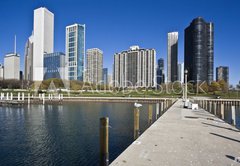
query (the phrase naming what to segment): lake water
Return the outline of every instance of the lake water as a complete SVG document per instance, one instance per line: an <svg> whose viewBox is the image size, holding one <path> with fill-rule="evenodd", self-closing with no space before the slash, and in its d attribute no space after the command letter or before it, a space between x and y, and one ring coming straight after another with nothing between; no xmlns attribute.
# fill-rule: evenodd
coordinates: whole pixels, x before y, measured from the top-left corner
<svg viewBox="0 0 240 166"><path fill-rule="evenodd" d="M69 165L94 166L99 164L99 119L104 116L108 116L110 120L109 151L110 163L119 155L134 141L133 120L133 104L127 103L68 103L70 104L58 105L35 105L20 107L0 107L0 165L8 165L12 166L17 165ZM148 105L144 104L140 111L140 131L142 132L148 128ZM225 113L226 121L231 122L231 112L229 107L225 107L227 111ZM237 124L240 128L240 111L238 107L236 111L237 117ZM155 103L153 106L153 117L155 117Z"/></svg>
<svg viewBox="0 0 240 166"><path fill-rule="evenodd" d="M104 116L108 116L110 121L109 136L109 155L110 163L134 141L133 122L133 104L127 103L68 103L70 104L58 105L35 105L20 107L0 107L0 165L32 165L70 165L93 166L99 164L99 119ZM140 111L140 131L143 132L148 126L148 105L144 104ZM153 118L155 116L155 111L153 111ZM153 110L157 108L153 105Z"/></svg>

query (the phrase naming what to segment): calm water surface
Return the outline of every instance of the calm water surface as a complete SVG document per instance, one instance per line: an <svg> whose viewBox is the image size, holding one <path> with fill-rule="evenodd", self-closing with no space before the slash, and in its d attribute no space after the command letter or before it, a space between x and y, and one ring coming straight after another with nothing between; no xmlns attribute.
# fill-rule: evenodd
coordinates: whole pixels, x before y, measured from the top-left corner
<svg viewBox="0 0 240 166"><path fill-rule="evenodd" d="M0 166L31 165L69 165L94 166L99 164L99 117L108 116L110 120L110 138L109 142L110 162L112 161L133 142L133 104L125 103L69 103L71 104L59 105L35 105L20 107L0 107ZM148 126L148 105L143 105L140 112L140 128L142 133ZM225 115L227 123L231 121L231 114L230 107L226 107ZM236 109L238 127L240 127L240 108ZM155 111L153 111L153 118L155 116ZM153 110L157 108L153 105Z"/></svg>
<svg viewBox="0 0 240 166"><path fill-rule="evenodd" d="M125 103L70 103L72 104L56 105L35 105L20 107L0 107L0 165L8 165L12 166L17 165L71 165L91 166L98 165L99 161L99 117L108 116L110 120L109 150L110 163L133 142L133 104ZM143 105L140 114L140 128L142 133L148 126L148 121L147 117L148 113L148 105ZM155 109L155 105L153 105L153 110ZM156 111L152 111L155 118L154 112Z"/></svg>

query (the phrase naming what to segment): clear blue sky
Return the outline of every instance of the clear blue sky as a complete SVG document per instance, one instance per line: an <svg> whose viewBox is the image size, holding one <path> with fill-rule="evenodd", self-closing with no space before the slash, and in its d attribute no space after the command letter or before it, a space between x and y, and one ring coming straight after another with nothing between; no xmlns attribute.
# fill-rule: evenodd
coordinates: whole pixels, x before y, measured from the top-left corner
<svg viewBox="0 0 240 166"><path fill-rule="evenodd" d="M43 6L47 8L55 14L55 51L60 51L65 52L65 26L75 23L86 24L86 49L94 47L100 48L104 53L104 66L112 70L113 56L115 52L119 52L127 49L132 45L138 45L144 48L155 48L157 52L157 58L163 57L166 62L167 46L167 32L174 31L179 31L179 61L183 63L184 48L184 29L188 26L192 19L198 16L202 16L205 20L214 22L215 26L215 67L222 65L226 65L230 67L230 83L235 84L240 80L240 20L240 4L239 0L168 0L0 0L0 61L3 64L3 58L6 53L13 51L14 35L17 34L17 50L21 57L21 68L23 71L24 61L24 49L27 39L31 34L33 27L33 10L39 7Z"/></svg>

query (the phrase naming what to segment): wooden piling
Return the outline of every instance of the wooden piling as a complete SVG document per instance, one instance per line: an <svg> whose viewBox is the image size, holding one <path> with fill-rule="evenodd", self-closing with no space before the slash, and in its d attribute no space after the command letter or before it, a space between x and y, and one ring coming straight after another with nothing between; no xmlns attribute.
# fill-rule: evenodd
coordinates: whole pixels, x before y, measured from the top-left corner
<svg viewBox="0 0 240 166"><path fill-rule="evenodd" d="M6 100L9 100L9 93L7 93L6 96Z"/></svg>
<svg viewBox="0 0 240 166"><path fill-rule="evenodd" d="M159 103L156 103L156 121L159 117Z"/></svg>
<svg viewBox="0 0 240 166"><path fill-rule="evenodd" d="M152 113L153 109L153 108L151 104L149 105L148 114L148 125L150 126L152 123L152 117L153 111Z"/></svg>
<svg viewBox="0 0 240 166"><path fill-rule="evenodd" d="M42 97L43 106L45 103L45 94L43 92Z"/></svg>
<svg viewBox="0 0 240 166"><path fill-rule="evenodd" d="M18 91L18 101L20 101L20 93Z"/></svg>
<svg viewBox="0 0 240 166"><path fill-rule="evenodd" d="M221 103L221 117L224 121L225 116L224 118L224 105L225 104Z"/></svg>
<svg viewBox="0 0 240 166"><path fill-rule="evenodd" d="M30 103L30 93L28 93L28 106Z"/></svg>
<svg viewBox="0 0 240 166"><path fill-rule="evenodd" d="M164 104L162 100L160 104L161 104L160 113L160 115L162 115L164 111Z"/></svg>
<svg viewBox="0 0 240 166"><path fill-rule="evenodd" d="M213 106L214 115L217 115L217 103L215 102L214 101Z"/></svg>
<svg viewBox="0 0 240 166"><path fill-rule="evenodd" d="M231 106L232 116L232 123L235 127L236 125L236 117L235 110L235 106Z"/></svg>
<svg viewBox="0 0 240 166"><path fill-rule="evenodd" d="M24 93L22 93L22 101L24 101L25 97L24 98Z"/></svg>
<svg viewBox="0 0 240 166"><path fill-rule="evenodd" d="M108 131L109 123L109 118L107 117L102 117L104 118L100 118L100 166L108 166L109 164L109 144L108 146L109 140L109 129Z"/></svg>
<svg viewBox="0 0 240 166"><path fill-rule="evenodd" d="M210 100L209 105L209 111L211 114L212 110L212 102Z"/></svg>
<svg viewBox="0 0 240 166"><path fill-rule="evenodd" d="M134 110L134 140L138 138L140 133L139 126L139 119L140 115L139 110L140 109L136 108Z"/></svg>

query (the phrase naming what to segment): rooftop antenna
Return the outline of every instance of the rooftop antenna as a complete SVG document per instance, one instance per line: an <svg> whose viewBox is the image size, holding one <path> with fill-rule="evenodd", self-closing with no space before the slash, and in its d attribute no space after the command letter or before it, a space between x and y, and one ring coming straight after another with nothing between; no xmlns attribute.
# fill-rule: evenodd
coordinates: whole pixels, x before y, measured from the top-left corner
<svg viewBox="0 0 240 166"><path fill-rule="evenodd" d="M14 45L14 54L16 54L16 36L15 34Z"/></svg>

